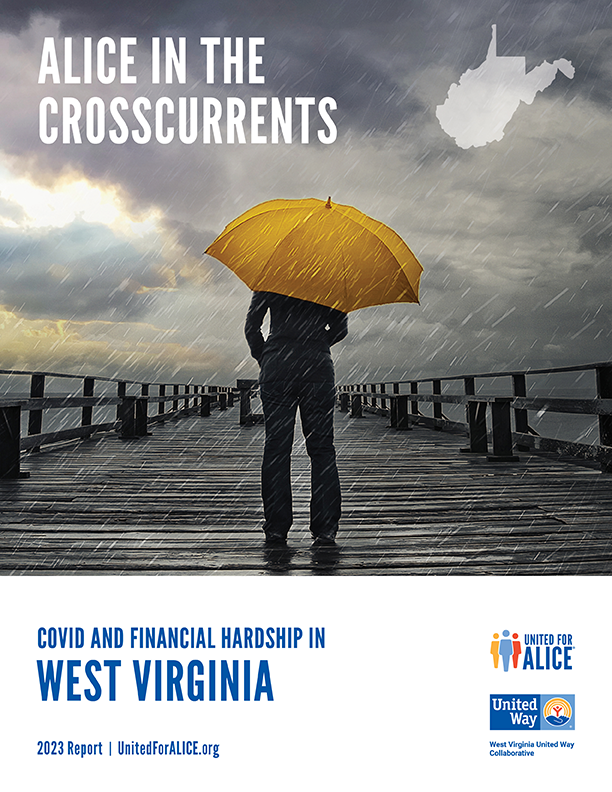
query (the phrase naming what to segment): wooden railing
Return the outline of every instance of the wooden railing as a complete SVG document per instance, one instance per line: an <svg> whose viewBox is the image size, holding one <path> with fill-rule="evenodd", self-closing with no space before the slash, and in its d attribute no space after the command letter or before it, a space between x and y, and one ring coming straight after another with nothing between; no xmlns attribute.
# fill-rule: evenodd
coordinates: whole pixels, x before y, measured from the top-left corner
<svg viewBox="0 0 612 792"><path fill-rule="evenodd" d="M392 428L409 431L413 424L463 431L470 437L466 453L486 454L491 461L517 461L517 451L536 450L559 453L596 461L605 472L612 473L612 361L581 366L448 376L392 382L362 383L338 386L340 409L360 418L364 410L389 417ZM223 410L234 405L234 395L240 394L240 422L247 425L261 422L263 416L252 413L250 400L257 387L256 380L239 380L236 388L178 383L157 383L46 372L0 370L0 375L29 379L29 397L0 394L0 479L21 477L20 458L24 451L35 453L43 446L90 437L96 433L115 432L124 440L147 436L151 425L157 422L194 414L209 416L212 407ZM530 425L529 412L595 416L598 422L599 444L589 444L541 436ZM572 373L593 373L595 396L591 398L565 398L553 395L528 395L528 377ZM43 432L43 417L50 411L69 408L78 412L79 420L68 427ZM51 380L56 388L58 379L79 382L80 394L54 395L45 391ZM444 404L464 406L465 421L450 420L443 412ZM491 380L502 381L502 394L484 391L483 381ZM94 423L95 410L101 408L113 411L112 419ZM103 384L115 392L95 395L96 385ZM27 433L22 430L22 412L28 412ZM460 386L462 393L450 393L453 383ZM424 404L431 404L429 416L420 410ZM157 405L157 411L149 415L151 405ZM422 392L423 386L432 392Z"/></svg>
<svg viewBox="0 0 612 792"><path fill-rule="evenodd" d="M464 452L488 454L490 461L517 461L516 451L536 450L559 453L599 462L603 472L612 473L612 361L579 366L437 377L396 382L363 383L339 386L340 409L360 418L364 410L388 416L392 427L408 431L414 423L436 429L456 429L467 432L470 446ZM541 436L530 426L529 413L534 411L541 414L546 412L598 417L599 444L589 444ZM593 373L595 396L591 398L567 398L545 395L528 395L528 377L570 373ZM451 421L443 413L443 404L465 405L465 422ZM484 393L479 380L502 379L506 391L504 395ZM460 383L463 394L444 392L444 387L451 383ZM420 406L426 403L431 403L431 415L423 414ZM430 389L431 393L421 392L423 385ZM489 455L489 442L493 451Z"/></svg>
<svg viewBox="0 0 612 792"><path fill-rule="evenodd" d="M62 373L0 370L0 374L20 382L23 377L29 384L29 398L15 397L10 394L0 395L0 478L17 478L25 476L20 470L20 458L23 451L38 452L42 446L91 437L95 433L117 432L122 439L136 439L150 434L149 427L154 423L197 413L209 417L211 408L226 409L234 404L234 389L223 386L200 385L177 383L153 383L114 378L71 375ZM77 411L79 419L67 428L43 432L43 417L50 411L66 408ZM56 387L58 379L80 383L80 394L45 395L45 390L51 380ZM94 412L98 408L115 409L111 420L94 423ZM103 384L108 389L116 388L116 395L95 395L96 384ZM22 412L28 412L27 433L22 437ZM149 414L151 404L158 406L155 414ZM152 388L158 391L154 396Z"/></svg>

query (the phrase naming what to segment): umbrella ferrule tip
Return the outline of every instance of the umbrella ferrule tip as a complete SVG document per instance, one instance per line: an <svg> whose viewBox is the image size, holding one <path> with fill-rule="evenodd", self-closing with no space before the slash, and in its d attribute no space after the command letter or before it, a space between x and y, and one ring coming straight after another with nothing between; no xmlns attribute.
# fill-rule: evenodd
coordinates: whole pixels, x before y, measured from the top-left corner
<svg viewBox="0 0 612 792"><path fill-rule="evenodd" d="M331 200L331 196L329 196L325 205L327 209L332 208Z"/></svg>

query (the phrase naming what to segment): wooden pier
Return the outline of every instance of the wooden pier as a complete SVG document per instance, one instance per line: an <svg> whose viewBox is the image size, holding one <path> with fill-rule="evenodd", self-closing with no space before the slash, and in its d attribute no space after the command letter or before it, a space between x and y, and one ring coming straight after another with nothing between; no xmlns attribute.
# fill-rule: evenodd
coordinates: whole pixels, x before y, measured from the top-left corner
<svg viewBox="0 0 612 792"><path fill-rule="evenodd" d="M309 461L298 433L293 464L295 522L286 549L264 548L259 480L264 431L262 425L240 426L237 407L156 423L150 435L127 440L111 433L22 457L21 468L29 477L0 480L0 574L216 575L603 575L612 574L612 478L594 463L530 450L518 452L518 460L491 463L485 454L463 453L466 436L416 425L408 432L389 427L388 419L366 412L359 419L339 410L336 414L336 443L343 494L343 516L336 549L314 549L308 531Z"/></svg>

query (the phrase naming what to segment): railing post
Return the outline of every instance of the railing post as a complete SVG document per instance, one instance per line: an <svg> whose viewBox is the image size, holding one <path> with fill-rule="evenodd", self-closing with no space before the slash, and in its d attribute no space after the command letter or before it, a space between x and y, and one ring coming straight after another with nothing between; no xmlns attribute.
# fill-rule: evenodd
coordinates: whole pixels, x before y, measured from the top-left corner
<svg viewBox="0 0 612 792"><path fill-rule="evenodd" d="M211 415L211 411L210 406L211 398L209 394L205 394L204 391L205 386L202 386L202 392L200 400L200 417L208 417Z"/></svg>
<svg viewBox="0 0 612 792"><path fill-rule="evenodd" d="M397 428L398 419L397 398L392 398L390 404L390 426L393 428ZM400 390L400 385L396 381L392 386L392 390L394 395L399 394Z"/></svg>
<svg viewBox="0 0 612 792"><path fill-rule="evenodd" d="M118 382L117 389L117 394L120 399L124 399L126 395L126 387L127 387L125 382ZM122 418L123 412L122 410L123 406L121 401L117 408L117 420L122 423Z"/></svg>
<svg viewBox="0 0 612 792"><path fill-rule="evenodd" d="M224 412L227 408L227 394L224 392L219 392L218 396L219 404L219 410Z"/></svg>
<svg viewBox="0 0 612 792"><path fill-rule="evenodd" d="M600 366L596 368L596 378L597 394L598 398L603 398L608 399L612 398L612 366ZM598 415L599 431L599 439L602 446L612 446L612 416L608 415ZM605 462L601 462L601 471L607 473L612 473L612 464Z"/></svg>
<svg viewBox="0 0 612 792"><path fill-rule="evenodd" d="M461 451L465 453L484 454L488 453L488 442L487 435L486 414L487 404L484 402L468 401L466 408L466 418L468 426L469 444L469 448L462 448ZM466 396L475 396L475 379L471 376L464 378L464 391Z"/></svg>
<svg viewBox="0 0 612 792"><path fill-rule="evenodd" d="M251 413L251 381L242 381L238 380L238 387L240 390L240 425L248 424Z"/></svg>
<svg viewBox="0 0 612 792"><path fill-rule="evenodd" d="M441 422L443 420L442 403L438 402L433 402L433 416L434 420ZM436 379L432 381L432 395L441 395L441 380ZM436 424L434 427L435 430L441 430L442 428L441 424Z"/></svg>
<svg viewBox="0 0 612 792"><path fill-rule="evenodd" d="M20 442L21 420L21 406L16 406L0 407L0 478L12 479L29 477L29 473L20 471Z"/></svg>
<svg viewBox="0 0 612 792"><path fill-rule="evenodd" d="M179 401L180 400L176 399L172 401L173 407L173 412L178 412ZM180 385L176 384L173 387L173 395L178 397L179 393L179 386Z"/></svg>
<svg viewBox="0 0 612 792"><path fill-rule="evenodd" d="M381 383L380 386L380 390L381 394L385 394L386 392L386 387L385 383ZM386 409L387 403L387 401L384 397L381 401L381 408Z"/></svg>
<svg viewBox="0 0 612 792"><path fill-rule="evenodd" d="M134 433L136 437L143 437L149 435L148 428L148 398L144 396L136 399L135 400Z"/></svg>
<svg viewBox="0 0 612 792"><path fill-rule="evenodd" d="M234 404L234 396L233 389L229 388L227 392L227 404L228 408L232 408Z"/></svg>
<svg viewBox="0 0 612 792"><path fill-rule="evenodd" d="M375 396L373 395L371 398L371 406L376 409L377 404L377 400ZM376 395L377 389L377 388L376 384L372 384L371 383L370 388L371 393Z"/></svg>
<svg viewBox="0 0 612 792"><path fill-rule="evenodd" d="M124 395L119 406L120 434L121 439L132 439L137 437L136 430L135 409L136 397Z"/></svg>
<svg viewBox="0 0 612 792"><path fill-rule="evenodd" d="M82 409L81 426L91 426L93 422L93 406L84 406ZM95 378L84 378L83 385L83 397L94 397Z"/></svg>
<svg viewBox="0 0 612 792"><path fill-rule="evenodd" d="M396 397L397 406L396 419L397 422L395 428L399 430L409 430L412 428L410 424L408 408L409 394L401 394Z"/></svg>
<svg viewBox="0 0 612 792"><path fill-rule="evenodd" d="M42 431L43 410L30 410L28 418L28 435L40 434ZM41 374L33 374L31 379L30 398L42 398L44 395L45 375ZM39 452L41 447L37 446L32 449L33 452Z"/></svg>
<svg viewBox="0 0 612 792"><path fill-rule="evenodd" d="M420 413L419 406L419 401L415 399L416 400L411 400L411 414L417 417ZM410 392L414 395L418 395L418 387L419 383L415 381L410 383Z"/></svg>
<svg viewBox="0 0 612 792"><path fill-rule="evenodd" d="M515 429L517 433L529 434L528 414L527 410L521 409L514 409L514 413ZM525 374L516 374L512 376L513 388L513 395L516 397L526 397L527 393L526 386L526 378ZM517 450L522 451L528 451L529 447L523 444L517 444Z"/></svg>
<svg viewBox="0 0 612 792"><path fill-rule="evenodd" d="M135 425L136 435L140 437L152 434L148 430L148 401L150 386L148 383L141 383L141 397L137 399L135 406Z"/></svg>
<svg viewBox="0 0 612 792"><path fill-rule="evenodd" d="M513 397L498 397L491 403L492 417L493 454L487 457L489 461L497 462L518 461L519 457L513 454L513 444L511 426L511 411L510 404Z"/></svg>
<svg viewBox="0 0 612 792"><path fill-rule="evenodd" d="M360 393L353 393L351 396L351 401L350 418L363 418L362 401L362 397Z"/></svg>
<svg viewBox="0 0 612 792"><path fill-rule="evenodd" d="M339 394L340 410L342 412L349 412L349 392L343 391Z"/></svg>
<svg viewBox="0 0 612 792"><path fill-rule="evenodd" d="M165 413L165 402L161 400L158 404L158 415L161 415ZM165 397L166 393L166 386L163 384L159 384L159 397Z"/></svg>
<svg viewBox="0 0 612 792"><path fill-rule="evenodd" d="M252 425L254 421L252 414L251 403L251 395L252 389L257 382L257 380L245 379L239 379L237 382L237 388L240 394L240 412L239 421L240 425Z"/></svg>

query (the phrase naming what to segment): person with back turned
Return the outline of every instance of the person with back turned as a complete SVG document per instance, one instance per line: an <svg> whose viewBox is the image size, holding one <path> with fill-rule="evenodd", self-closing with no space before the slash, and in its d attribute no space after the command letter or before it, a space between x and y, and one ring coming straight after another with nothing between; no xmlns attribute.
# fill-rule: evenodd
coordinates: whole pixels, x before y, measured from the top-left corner
<svg viewBox="0 0 612 792"><path fill-rule="evenodd" d="M316 544L334 544L341 512L341 495L333 437L333 419L335 403L334 370L330 347L345 338L348 332L347 315L341 311L311 302L270 292L255 291L246 317L245 334L252 355L260 365L260 389L265 421L265 443L262 470L262 496L264 508L264 528L266 544L284 544L293 521L290 466L296 414L298 406L311 467L310 530ZM264 318L270 310L270 331L265 342L261 330Z"/></svg>

